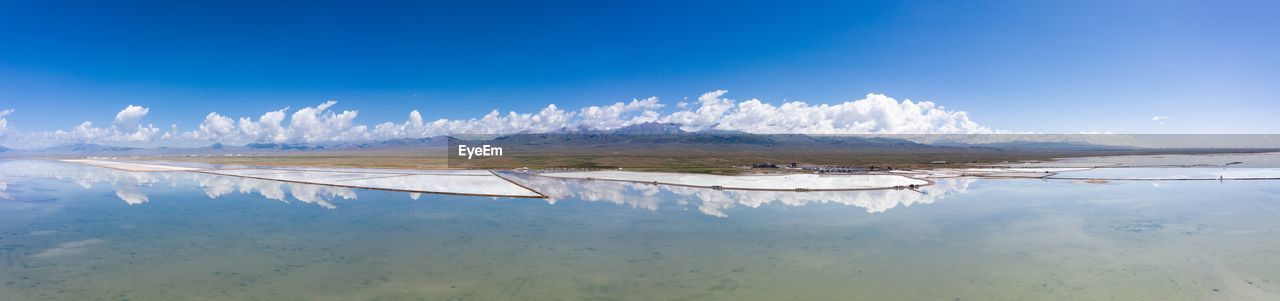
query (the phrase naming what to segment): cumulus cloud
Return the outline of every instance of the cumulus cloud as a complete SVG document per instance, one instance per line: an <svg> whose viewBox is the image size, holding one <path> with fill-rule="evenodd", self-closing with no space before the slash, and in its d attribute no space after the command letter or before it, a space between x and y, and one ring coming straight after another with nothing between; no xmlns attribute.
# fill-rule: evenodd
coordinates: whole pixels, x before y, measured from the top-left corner
<svg viewBox="0 0 1280 301"><path fill-rule="evenodd" d="M289 108L282 108L282 109L265 113L256 120L241 117L238 122L240 132L254 140L265 141L286 141L289 137L286 130L281 125Z"/></svg>
<svg viewBox="0 0 1280 301"><path fill-rule="evenodd" d="M700 130L710 128L741 131L760 134L798 133L803 134L982 134L996 132L973 121L962 111L950 111L932 102L914 102L910 100L899 101L881 94L868 94L864 98L832 105L825 104L811 105L801 101L787 102L777 106L755 99L739 102L722 97L727 91L721 90L702 95L699 99L701 105L697 110L676 112L663 118L663 122L673 122L683 124L686 130Z"/></svg>
<svg viewBox="0 0 1280 301"><path fill-rule="evenodd" d="M0 137L2 137L9 131L7 119L7 116L14 111L11 109L7 109L5 110L0 110Z"/></svg>
<svg viewBox="0 0 1280 301"><path fill-rule="evenodd" d="M161 130L150 124L142 124L141 120L148 114L149 109L141 106L130 105L117 113L110 127L95 127L91 121L85 121L69 130L60 130L49 132L20 133L10 128L4 118L14 110L0 111L0 135L7 144L31 147L37 147L76 142L83 143L96 143L134 145L146 145L155 140Z"/></svg>
<svg viewBox="0 0 1280 301"><path fill-rule="evenodd" d="M116 128L125 129L131 129L139 126L139 120L147 115L149 111L149 109L145 107L133 105L128 105L127 107L116 114L113 124Z"/></svg>
<svg viewBox="0 0 1280 301"><path fill-rule="evenodd" d="M630 102L619 102L606 106L589 106L573 112L563 110L553 104L549 105L535 114L523 114L512 111L504 115L494 110L480 118L461 120L439 119L426 123L417 109L409 113L409 119L402 123L394 123L388 122L375 126L372 132L373 137L382 139L424 137L454 134L505 134L526 132L535 133L579 128L600 129L613 129L641 123L657 121L661 115L657 110L663 107L655 96L644 99L634 99Z"/></svg>
<svg viewBox="0 0 1280 301"><path fill-rule="evenodd" d="M650 97L643 100L633 100L629 103L625 103L619 102L612 105L602 107L592 106L584 108L580 110L581 121L580 126L596 129L611 129L636 124L655 121L659 119L659 113L656 111L664 106L659 103L658 97Z"/></svg>
<svg viewBox="0 0 1280 301"><path fill-rule="evenodd" d="M898 100L881 94L867 94L864 98L833 104L812 104L798 100L774 104L756 99L738 101L727 97L728 90L717 90L702 94L694 101L682 100L670 111L655 97L616 102L608 105L584 107L576 110L566 110L552 103L535 112L523 113L512 111L503 113L496 109L478 118L426 120L421 111L413 110L403 122L384 122L371 127L357 123L358 110L334 110L338 103L333 100L292 111L288 107L251 117L234 117L211 112L193 129L182 131L175 124L165 133L142 120L151 112L147 107L131 105L118 112L110 127L97 127L87 121L65 131L27 133L6 141L32 144L68 141L144 145L204 145L215 142L236 145L250 143L312 143L430 137L443 135L480 134L541 133L572 129L608 130L649 122L678 123L687 131L732 130L762 134L792 133L811 134L970 134L1001 133L972 121L966 112L951 110L929 101ZM8 127L4 118L11 110L0 111L0 132Z"/></svg>
<svg viewBox="0 0 1280 301"><path fill-rule="evenodd" d="M536 114L520 114L513 111L501 116L496 110L481 118L465 120L440 119L432 122L425 122L418 111L411 112L408 120L402 123L383 123L374 128L372 136L382 138L419 137L452 134L506 134L524 132L549 132L565 128L613 129L646 122L678 123L686 131L698 131L710 129L731 130L762 134L794 133L811 134L973 134L997 132L970 119L964 111L950 111L932 102L898 101L882 94L869 94L864 98L833 105L824 104L812 105L798 101L774 105L755 99L739 102L725 97L727 90L717 90L700 95L696 104L677 105L680 110L664 115L658 111L665 106L655 97L633 100L628 103L620 102L606 106L589 106L574 112L566 112L552 104Z"/></svg>
<svg viewBox="0 0 1280 301"><path fill-rule="evenodd" d="M727 94L728 90L718 90L702 94L698 99L700 107L693 111L685 110L676 112L664 117L663 122L679 123L683 126L685 130L702 130L717 125L721 119L728 111L734 107L734 102L729 99L722 98L723 95Z"/></svg>
<svg viewBox="0 0 1280 301"><path fill-rule="evenodd" d="M144 142L152 139L160 130L149 124L144 126L139 121L149 113L149 108L134 105L130 105L117 113L111 127L107 132L99 133L95 133L96 135L85 137L85 140L104 139L108 141L129 141ZM81 126L90 126L88 121Z"/></svg>
<svg viewBox="0 0 1280 301"><path fill-rule="evenodd" d="M328 109L337 103L331 100L314 107L302 108L291 115L289 129L294 137L298 137L300 141L310 142L325 141L342 141L367 139L365 125L354 125L354 120L357 115L357 111L344 111L336 114Z"/></svg>
<svg viewBox="0 0 1280 301"><path fill-rule="evenodd" d="M188 140L237 144L246 143L325 142L365 140L370 138L366 126L355 124L355 119L358 115L358 111L348 111L336 112L330 109L338 102L330 100L313 107L305 107L294 112L285 124L288 108L267 112L255 119L244 117L236 119L215 112L209 113L196 129L176 136Z"/></svg>

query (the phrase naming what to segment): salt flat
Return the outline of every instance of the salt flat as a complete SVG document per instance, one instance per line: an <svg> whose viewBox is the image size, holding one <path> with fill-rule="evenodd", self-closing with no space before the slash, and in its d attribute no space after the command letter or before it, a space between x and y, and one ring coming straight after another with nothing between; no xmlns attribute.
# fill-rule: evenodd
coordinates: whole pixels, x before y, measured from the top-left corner
<svg viewBox="0 0 1280 301"><path fill-rule="evenodd" d="M511 197L544 197L538 193L506 180L487 171L463 170L446 170L403 172L374 170L312 169L285 169L247 168L245 169L226 169L204 170L199 172L212 174L289 182L335 186L412 192Z"/></svg>
<svg viewBox="0 0 1280 301"><path fill-rule="evenodd" d="M1241 180L1280 179L1280 168L1136 168L1102 168L1079 171L1064 172L1048 177L1052 179L1098 179L1121 180Z"/></svg>
<svg viewBox="0 0 1280 301"><path fill-rule="evenodd" d="M68 159L59 161L65 162L82 164L120 170L135 172L179 171L188 171L199 170L199 168L176 166L167 165L147 164L133 162L115 161L88 159Z"/></svg>
<svg viewBox="0 0 1280 301"><path fill-rule="evenodd" d="M898 175L828 175L806 174L772 175L753 175L733 176L655 172L639 172L607 170L605 171L570 172L544 173L539 175L548 177L561 178L602 180L664 184L697 187L750 190L859 190L892 188L913 185L929 185L929 181Z"/></svg>
<svg viewBox="0 0 1280 301"><path fill-rule="evenodd" d="M269 171L302 171L325 172L348 172L378 174L405 174L428 175L463 175L486 176L492 176L492 173L486 170L426 170L404 169L388 169L366 168L333 168L311 167L256 167L251 166L242 168L246 168L259 169Z"/></svg>
<svg viewBox="0 0 1280 301"><path fill-rule="evenodd" d="M913 175L918 178L942 178L965 177L1009 178L1041 178L1050 177L1062 172L1081 171L1090 169L1088 168L962 168L960 169L940 169L909 171L895 171L896 174Z"/></svg>
<svg viewBox="0 0 1280 301"><path fill-rule="evenodd" d="M1217 154L1153 155L1140 155L1066 158L1044 162L1010 164L1011 167L1109 167L1231 167L1240 168L1244 167L1253 168L1280 168L1280 152L1266 153Z"/></svg>
<svg viewBox="0 0 1280 301"><path fill-rule="evenodd" d="M204 169L200 168L158 164L146 164L131 162L81 159L60 161L134 172L170 172L181 171L287 182L355 188L389 190L420 193L431 193L507 197L522 197L539 198L543 195L484 170L418 170L376 169L310 168L271 168L267 167L209 168Z"/></svg>

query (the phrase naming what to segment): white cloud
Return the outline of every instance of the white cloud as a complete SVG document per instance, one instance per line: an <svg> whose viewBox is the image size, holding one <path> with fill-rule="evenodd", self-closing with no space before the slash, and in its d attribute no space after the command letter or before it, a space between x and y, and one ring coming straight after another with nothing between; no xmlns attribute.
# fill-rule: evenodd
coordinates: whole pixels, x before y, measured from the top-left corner
<svg viewBox="0 0 1280 301"><path fill-rule="evenodd" d="M536 114L523 114L512 112L502 116L495 110L481 118L464 120L441 119L426 123L418 110L410 112L408 120L402 123L384 123L376 126L370 136L383 139L388 138L422 137L452 134L506 134L522 132L550 132L565 128L612 129L647 122L659 122L680 123L685 130L694 131L710 129L733 130L764 134L791 133L816 134L973 134L998 132L972 121L964 111L950 111L932 102L899 101L881 94L868 94L865 98L833 105L812 105L802 102L787 102L777 106L754 99L740 102L724 97L728 91L719 90L702 94L696 104L687 104L680 110L664 115L659 110L664 107L656 97L615 103L607 106L589 106L574 112L563 111L553 104Z"/></svg>
<svg viewBox="0 0 1280 301"><path fill-rule="evenodd" d="M5 110L0 110L0 135L2 135L6 132L8 131L7 122L7 115L11 114L14 111L11 109L7 109Z"/></svg>
<svg viewBox="0 0 1280 301"><path fill-rule="evenodd" d="M354 124L359 111L343 111L339 113L330 110L338 102L330 100L313 107L305 107L294 112L289 118L288 125L284 124L289 107L265 113L255 120L249 117L243 117L236 119L215 112L209 113L195 130L174 136L191 141L237 144L249 143L324 142L365 140L370 138L366 126Z"/></svg>
<svg viewBox="0 0 1280 301"><path fill-rule="evenodd" d="M72 142L83 142L148 146L163 145L191 146L218 143L236 145L259 142L286 143L308 143L428 137L455 134L506 134L524 132L553 132L558 130L583 128L607 130L648 122L680 123L686 131L714 129L766 134L785 133L820 134L957 134L1000 133L972 121L966 112L949 110L932 102L899 101L881 94L868 94L863 98L835 104L811 104L797 100L774 105L754 98L740 102L726 97L728 90L717 90L702 94L695 102L680 101L671 112L663 112L664 106L656 96L601 106L589 106L574 110L565 110L552 103L535 113L501 112L496 109L479 118L426 120L420 111L412 110L404 122L384 122L371 127L357 123L358 110L334 111L337 101L328 101L291 112L288 108L267 112L255 118L226 116L216 112L208 113L195 129L181 132L175 124L162 135L160 130L143 122L150 110L146 107L131 105L118 112L109 128L96 127L88 120L69 130L19 134L5 140L9 144L36 147ZM9 129L4 119L12 110L0 111L0 131Z"/></svg>
<svg viewBox="0 0 1280 301"><path fill-rule="evenodd" d="M236 123L232 118L221 115L216 112L210 112L205 118L203 122L199 125L197 130L191 133L194 138L215 141L223 141L229 139L233 139L239 137L239 132L236 127Z"/></svg>
<svg viewBox="0 0 1280 301"><path fill-rule="evenodd" d="M567 128L574 129L581 126L592 129L612 129L640 123L657 121L660 115L657 110L663 107L655 96L641 100L635 98L630 103L619 102L606 106L587 106L575 112L564 111L554 104L549 105L535 114L521 114L513 111L503 115L494 110L482 117L464 120L439 119L431 122L425 122L418 110L411 111L408 120L400 124L388 122L376 126L372 132L372 137L379 139L425 137L453 134L504 134L526 132L551 132Z"/></svg>
<svg viewBox="0 0 1280 301"><path fill-rule="evenodd" d="M256 121L246 117L240 118L238 122L240 132L248 139L252 141L260 141L283 142L289 139L287 132L281 124L285 118L285 114L289 108L282 108L282 109L265 113L259 117Z"/></svg>
<svg viewBox="0 0 1280 301"><path fill-rule="evenodd" d="M676 112L663 118L663 122L674 122L683 124L686 130L700 130L710 128L765 134L797 133L804 134L975 134L996 132L971 120L965 111L948 111L932 102L914 102L910 100L898 101L882 94L869 94L862 99L831 105L824 104L812 105L800 101L788 102L776 106L754 99L738 102L723 97L725 90L708 93L699 98L701 105L697 110Z"/></svg>
<svg viewBox="0 0 1280 301"><path fill-rule="evenodd" d="M719 90L705 93L698 98L700 106L697 110L693 111L684 110L673 113L663 118L662 122L678 123L682 125L685 130L699 130L708 128L714 126L719 123L724 114L733 107L733 101L729 99L721 98L723 95L727 94L728 90Z"/></svg>
<svg viewBox="0 0 1280 301"><path fill-rule="evenodd" d="M575 113L562 110L552 103L536 114L523 114L512 111L504 115L494 110L480 118L461 120L440 119L430 122L423 122L421 115L417 110L411 112L408 120L400 124L386 122L375 127L371 136L380 139L428 137L450 134L490 134L532 132L551 132L566 127Z"/></svg>
<svg viewBox="0 0 1280 301"><path fill-rule="evenodd" d="M150 125L143 126L139 121L149 113L149 109L141 106L130 105L118 112L109 131L100 133L96 136L89 137L86 141L90 141L96 139L104 139L107 141L130 141L141 142L150 141L160 130Z"/></svg>
<svg viewBox="0 0 1280 301"><path fill-rule="evenodd" d="M2 119L13 110L6 110L0 113L0 131L0 135L10 131L12 135L1 135L9 145L18 145L26 147L44 147L59 144L78 142L129 145L149 145L161 131L150 124L143 125L141 121L149 112L148 108L134 105L130 105L117 113L110 127L95 127L91 121L85 121L74 127L70 131L60 130L44 132L21 133L8 128L7 121Z"/></svg>
<svg viewBox="0 0 1280 301"><path fill-rule="evenodd" d="M1152 117L1151 120L1158 123L1158 124L1162 125L1166 124L1166 121L1171 119L1171 117L1169 116L1161 116L1157 115Z"/></svg>
<svg viewBox="0 0 1280 301"><path fill-rule="evenodd" d="M366 127L362 125L355 125L354 120L359 113L355 111L344 111L338 114L328 109L337 103L331 100L314 107L306 107L291 114L287 137L293 137L299 141L308 142L337 141L346 141L367 139Z"/></svg>
<svg viewBox="0 0 1280 301"><path fill-rule="evenodd" d="M658 97L652 97L642 100L634 99L629 103L625 103L619 102L612 105L602 107L592 106L581 109L579 114L581 118L579 125L589 128L598 129L612 129L634 124L656 121L660 114L656 111L664 106L659 103Z"/></svg>
<svg viewBox="0 0 1280 301"><path fill-rule="evenodd" d="M120 129L131 129L139 126L139 120L144 117L149 113L149 109L144 107L133 105L128 105L126 108L118 112L113 123L113 126Z"/></svg>

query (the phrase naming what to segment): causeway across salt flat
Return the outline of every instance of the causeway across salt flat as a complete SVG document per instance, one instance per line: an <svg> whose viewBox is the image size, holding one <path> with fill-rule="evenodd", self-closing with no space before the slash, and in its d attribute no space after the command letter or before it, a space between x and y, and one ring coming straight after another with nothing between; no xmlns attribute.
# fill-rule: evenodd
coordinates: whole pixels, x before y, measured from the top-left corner
<svg viewBox="0 0 1280 301"><path fill-rule="evenodd" d="M410 170L376 169L311 168L246 167L236 168L201 168L167 165L159 163L144 163L106 160L61 160L65 162L76 163L135 172L165 172L182 171L287 182L356 188L412 192L484 196L541 198L546 196L484 170Z"/></svg>
<svg viewBox="0 0 1280 301"><path fill-rule="evenodd" d="M768 190L779 191L790 190L825 191L885 189L915 185L930 185L930 181L898 175L873 174L867 175L828 175L806 174L770 175L750 175L734 176L657 172L641 172L606 170L604 171L569 172L542 173L541 176L560 178L602 180L661 184L684 186L744 190Z"/></svg>

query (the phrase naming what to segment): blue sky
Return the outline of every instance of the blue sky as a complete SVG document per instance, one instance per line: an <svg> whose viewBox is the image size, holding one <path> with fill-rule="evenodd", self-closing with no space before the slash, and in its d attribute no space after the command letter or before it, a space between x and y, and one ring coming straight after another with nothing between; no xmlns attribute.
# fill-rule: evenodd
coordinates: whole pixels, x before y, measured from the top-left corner
<svg viewBox="0 0 1280 301"><path fill-rule="evenodd" d="M67 131L86 120L105 127L129 104L148 108L142 121L167 132L174 123L182 131L195 130L211 111L233 118L252 117L287 107L294 110L336 100L335 111L355 110L357 124L401 123L415 109L427 120L478 118L493 110L535 113L551 104L569 111L656 96L663 105L658 114L678 112L677 102L693 102L704 93L725 89L736 103L753 98L774 105L797 100L812 105L851 102L876 92L898 100L930 101L990 129L1055 133L1102 132L1133 133L1279 133L1274 116L1280 109L1280 6L1276 1L1187 1L797 2L616 3L612 1L534 3L512 2L387 2L383 4L300 1L270 3L222 1L2 1L0 13L0 110L13 109L6 117L10 132Z"/></svg>

